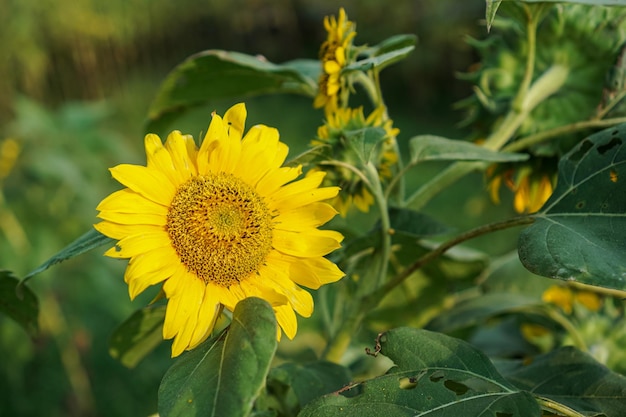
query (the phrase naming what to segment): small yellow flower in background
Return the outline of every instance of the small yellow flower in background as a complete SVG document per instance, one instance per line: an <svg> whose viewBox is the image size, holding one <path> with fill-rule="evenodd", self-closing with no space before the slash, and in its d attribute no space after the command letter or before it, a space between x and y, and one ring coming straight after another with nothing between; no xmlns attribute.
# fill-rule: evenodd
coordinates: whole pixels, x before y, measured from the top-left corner
<svg viewBox="0 0 626 417"><path fill-rule="evenodd" d="M346 65L349 59L352 40L356 34L354 22L348 20L344 9L340 8L338 18L325 16L324 25L327 32L327 38L320 48L320 60L322 64L322 74L319 81L319 91L314 101L314 108L324 108L326 113L332 112L338 107L339 95L344 83L340 75L341 71Z"/></svg>
<svg viewBox="0 0 626 417"><path fill-rule="evenodd" d="M6 178L14 168L16 162L20 152L20 146L17 140L10 138L5 138L0 144L0 180Z"/></svg>
<svg viewBox="0 0 626 417"><path fill-rule="evenodd" d="M567 314L571 314L573 305L574 297L572 290L568 287L556 285L551 285L542 295L542 300L547 303L553 304L559 307Z"/></svg>
<svg viewBox="0 0 626 417"><path fill-rule="evenodd" d="M582 305L587 309L591 311L596 312L601 308L602 304L602 298L597 294L593 292L587 291L580 291L576 293L575 298L576 302Z"/></svg>
<svg viewBox="0 0 626 417"><path fill-rule="evenodd" d="M513 206L516 212L521 214L538 212L553 193L553 186L552 175L541 173L533 173L529 167L521 168L516 174L513 170L508 170L498 174L494 174L494 169L489 170L487 174L492 176L490 181L488 187L492 201L497 204L500 202L499 195L499 189L503 182L514 194Z"/></svg>
<svg viewBox="0 0 626 417"><path fill-rule="evenodd" d="M280 141L278 130L262 125L253 126L244 136L245 105L238 104L229 109L222 118L214 113L203 143L198 149L192 137L174 130L163 144L158 136L150 134L145 137L147 166L122 164L110 169L113 177L127 187L108 196L97 207L102 222L94 226L99 231L119 242L105 253L109 257L130 259L124 278L128 284L131 300L151 285L163 283L163 290L168 299L163 334L164 339L174 338L171 356L176 357L186 349L192 349L208 338L222 309L234 310L236 303L248 297L262 297L272 305L281 331L292 339L298 330L295 312L307 318L313 312L312 296L299 286L315 289L338 280L345 274L323 256L340 247L343 237L339 232L317 229L336 215L336 210L323 201L336 197L339 187L320 187L325 173L318 172L297 181L302 167L281 167L288 153L288 147Z"/></svg>
<svg viewBox="0 0 626 417"><path fill-rule="evenodd" d="M348 108L339 108L328 115L324 125L318 127L318 138L311 142L312 146L326 145L330 146L333 158L354 166L358 164L357 157L345 141L344 132L369 127L380 127L384 129L386 134L384 142L380 146L378 153L372 160L376 166L380 177L383 182L391 179L393 166L399 162L395 144L399 129L393 127L393 120L383 119L384 107L376 108L366 119L363 112L363 107L354 109ZM331 166L323 168L328 173L324 183L338 185L342 191L330 202L344 218L352 205L363 212L367 212L374 202L374 198L363 182L354 172L347 168L339 166ZM317 172L317 167L308 172Z"/></svg>

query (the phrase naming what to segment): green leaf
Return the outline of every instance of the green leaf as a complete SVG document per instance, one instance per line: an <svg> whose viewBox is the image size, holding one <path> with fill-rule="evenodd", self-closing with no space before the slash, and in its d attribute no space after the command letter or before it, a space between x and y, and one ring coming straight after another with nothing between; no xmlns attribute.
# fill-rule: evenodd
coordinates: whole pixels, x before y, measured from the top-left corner
<svg viewBox="0 0 626 417"><path fill-rule="evenodd" d="M129 368L134 368L140 361L157 347L162 341L162 330L166 307L164 306L149 306L136 311L115 330L111 338L109 346L109 352L112 357L117 359L125 366Z"/></svg>
<svg viewBox="0 0 626 417"><path fill-rule="evenodd" d="M410 209L402 208L393 208L389 208L390 228L394 230L394 235L400 233L415 238L420 238L440 235L452 231L449 227L439 222L433 218L425 214Z"/></svg>
<svg viewBox="0 0 626 417"><path fill-rule="evenodd" d="M350 147L356 154L362 164L367 164L371 157L373 151L376 146L385 139L386 133L384 129L379 127L366 127L364 128L355 130L345 131L343 133Z"/></svg>
<svg viewBox="0 0 626 417"><path fill-rule="evenodd" d="M479 416L508 417L517 416L540 416L541 412L537 403L529 393L520 391L498 373L488 358L465 342L441 334L410 328L400 328L384 333L377 342L377 349L397 364L386 375L355 384L340 392L322 397L308 405L298 416L302 417L315 416L322 417L340 415L350 417L388 416L462 416L466 417Z"/></svg>
<svg viewBox="0 0 626 417"><path fill-rule="evenodd" d="M503 314L521 310L527 307L540 305L540 300L534 297L529 297L523 294L509 293L491 293L481 295L462 302L458 304L451 309L440 314L428 325L429 329L441 332L450 333L459 329L477 325L492 317Z"/></svg>
<svg viewBox="0 0 626 417"><path fill-rule="evenodd" d="M520 258L525 267L532 272L539 275L566 280L573 280L588 284L626 290L626 192L626 148L623 143L626 138L626 124L599 132L585 139L560 160L558 182L553 194L536 216L536 221L521 232L518 248Z"/></svg>
<svg viewBox="0 0 626 417"><path fill-rule="evenodd" d="M64 248L37 268L29 273L23 278L22 283L24 283L34 276L46 270L56 264L84 253L90 250L104 245L113 243L114 240L103 235L95 229L91 229Z"/></svg>
<svg viewBox="0 0 626 417"><path fill-rule="evenodd" d="M355 71L368 71L374 69L380 70L407 57L415 47L411 45L372 57L360 60L346 66L342 70L342 74L343 74Z"/></svg>
<svg viewBox="0 0 626 417"><path fill-rule="evenodd" d="M298 404L301 408L318 397L340 389L346 385L351 381L351 375L348 369L342 366L330 362L322 361L303 364L286 363L272 369L268 378L268 385L274 385L279 384L292 390L298 400Z"/></svg>
<svg viewBox="0 0 626 417"><path fill-rule="evenodd" d="M626 0L515 0L518 1L528 3L568 3L583 4L597 6L626 6Z"/></svg>
<svg viewBox="0 0 626 417"><path fill-rule="evenodd" d="M422 135L411 138L409 143L411 159L412 164L425 161L444 160L451 160L499 162L505 162L522 161L528 159L528 155L495 151L487 149L469 142L458 140L454 140L432 135Z"/></svg>
<svg viewBox="0 0 626 417"><path fill-rule="evenodd" d="M163 83L149 110L147 132L162 131L161 126L168 123L170 119L177 117L188 108L206 103L210 100L275 93L293 93L313 97L317 91L317 80L322 67L318 60L300 60L279 64L271 63L262 57L220 50L208 50L190 57L172 70Z"/></svg>
<svg viewBox="0 0 626 417"><path fill-rule="evenodd" d="M486 14L487 30L490 31L491 26L496 15L498 9L502 0L486 0Z"/></svg>
<svg viewBox="0 0 626 417"><path fill-rule="evenodd" d="M19 280L9 271L0 271L0 311L10 317L20 325L31 336L35 336L38 331L38 319L39 309L38 300L35 294L25 285L21 285Z"/></svg>
<svg viewBox="0 0 626 417"><path fill-rule="evenodd" d="M414 47L417 42L417 37L412 34L398 34L400 35L395 35L388 38L376 45L367 49L363 53L364 55L369 57L378 56L388 53L403 49L409 47Z"/></svg>
<svg viewBox="0 0 626 417"><path fill-rule="evenodd" d="M589 355L580 351L573 347L567 346L528 360L520 361L514 366L509 365L501 370L507 379L520 388L532 392L538 396L547 398L569 407L585 415L602 415L608 417L623 417L626 404L626 378L610 370L596 361Z"/></svg>
<svg viewBox="0 0 626 417"><path fill-rule="evenodd" d="M161 383L158 402L159 415L163 417L185 416L245 416L249 414L255 399L264 385L270 364L277 347L276 335L277 327L273 310L266 301L256 298L247 298L237 303L229 330L212 339L208 340L195 349L182 355L166 373Z"/></svg>

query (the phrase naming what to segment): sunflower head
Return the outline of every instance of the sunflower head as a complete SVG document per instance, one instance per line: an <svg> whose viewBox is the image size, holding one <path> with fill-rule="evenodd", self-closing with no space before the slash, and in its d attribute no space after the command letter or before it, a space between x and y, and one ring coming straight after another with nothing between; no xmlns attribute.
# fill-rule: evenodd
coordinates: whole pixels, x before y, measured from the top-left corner
<svg viewBox="0 0 626 417"><path fill-rule="evenodd" d="M102 221L94 226L102 233L118 241L105 255L130 260L124 276L132 299L150 286L160 284L168 300L163 331L164 339L173 339L172 357L197 346L209 336L222 309L233 310L238 302L247 297L262 297L272 305L281 331L291 339L298 329L295 312L307 318L313 312L312 296L300 286L316 289L341 278L343 273L323 256L340 247L342 235L334 231L317 229L338 213L325 200L336 197L339 187L320 187L325 174L318 172L298 181L302 167L282 167L289 148L279 140L278 130L262 125L254 126L244 135L246 112L244 104L237 104L227 111L223 118L214 113L203 143L198 147L192 137L174 130L163 144L158 136L150 134L145 137L147 166L120 165L111 169L112 176L126 187L105 198L97 208Z"/></svg>
<svg viewBox="0 0 626 417"><path fill-rule="evenodd" d="M325 124L318 128L318 137L310 143L315 146L327 145L333 158L347 165L358 166L359 158L349 144L347 138L347 134L366 128L378 127L383 129L385 135L382 142L375 152L371 159L377 168L379 176L383 182L387 181L392 178L393 169L398 160L395 142L400 129L393 128L393 120L383 118L384 108L380 107L376 109L366 118L363 112L363 108L339 108L327 115ZM333 199L331 203L344 218L352 205L361 211L367 212L375 200L361 179L350 169L344 166L334 165L324 170L328 173L324 183L340 185L341 191L338 196Z"/></svg>
<svg viewBox="0 0 626 417"><path fill-rule="evenodd" d="M327 32L327 39L322 43L319 54L322 67L322 73L319 80L319 88L318 93L314 101L314 108L324 108L326 113L334 111L338 106L341 92L345 89L346 82L341 76L342 69L353 59L352 46L352 40L356 34L354 22L348 20L344 9L340 8L338 19L335 16L325 17L324 22L324 26Z"/></svg>

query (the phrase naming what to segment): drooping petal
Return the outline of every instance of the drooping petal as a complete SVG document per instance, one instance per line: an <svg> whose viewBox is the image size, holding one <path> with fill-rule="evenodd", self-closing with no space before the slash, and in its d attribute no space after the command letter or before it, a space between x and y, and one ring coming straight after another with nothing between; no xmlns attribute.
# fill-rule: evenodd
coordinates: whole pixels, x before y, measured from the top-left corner
<svg viewBox="0 0 626 417"><path fill-rule="evenodd" d="M233 106L226 111L224 115L224 121L228 127L228 133L232 140L240 142L242 138L245 126L245 121L247 116L247 112L246 107L244 103L238 103Z"/></svg>
<svg viewBox="0 0 626 417"><path fill-rule="evenodd" d="M143 224L147 225L164 226L167 220L166 216L158 214L134 213L125 213L106 211L101 211L97 217L112 222L120 224L132 225Z"/></svg>
<svg viewBox="0 0 626 417"><path fill-rule="evenodd" d="M268 173L261 178L256 187L256 191L261 195L270 195L281 187L297 178L301 173L301 166L296 167L284 167L269 171Z"/></svg>
<svg viewBox="0 0 626 417"><path fill-rule="evenodd" d="M280 327L285 334L289 339L293 339L293 338L297 332L297 319L293 309L290 305L279 306L273 307L276 317L278 323Z"/></svg>
<svg viewBox="0 0 626 417"><path fill-rule="evenodd" d="M251 128L242 140L242 145L241 156L234 171L239 173L244 181L254 187L263 176L270 170L279 166L274 165L274 161L279 149L279 135L277 130L261 125L256 125Z"/></svg>
<svg viewBox="0 0 626 417"><path fill-rule="evenodd" d="M214 286L210 285L205 285L205 289L204 294L198 315L198 320L190 341L189 344L189 350L194 348L208 338L214 327L216 321L222 309L222 305L217 294L214 290Z"/></svg>
<svg viewBox="0 0 626 417"><path fill-rule="evenodd" d="M175 194L175 187L166 175L159 171L142 166L126 164L122 164L110 169L113 177L122 184L146 198L165 206L169 206Z"/></svg>
<svg viewBox="0 0 626 417"><path fill-rule="evenodd" d="M296 285L288 276L289 270L286 271L269 263L262 276L265 281L275 287L276 291L284 295L290 304L297 313L304 317L310 317L313 311L313 300L311 294Z"/></svg>
<svg viewBox="0 0 626 417"><path fill-rule="evenodd" d="M222 118L218 115L214 113L210 122L208 130L200 147L197 158L198 175L207 175L212 172L215 173L220 171L214 164L217 160L216 155L219 155L219 149L222 143L227 137L227 133Z"/></svg>
<svg viewBox="0 0 626 417"><path fill-rule="evenodd" d="M337 265L324 257L315 257L311 258L298 258L290 264L290 278L297 284L313 289L317 289L322 285L335 282L345 276L345 273L341 271Z"/></svg>
<svg viewBox="0 0 626 417"><path fill-rule="evenodd" d="M160 138L154 134L149 134L144 137L144 142L147 160L147 167L158 171L167 176L172 184L180 184L180 175L177 171L174 165L169 151L164 147Z"/></svg>
<svg viewBox="0 0 626 417"><path fill-rule="evenodd" d="M341 247L340 243L344 237L340 233L333 231L312 229L305 232L295 232L276 229L273 235L273 247L277 250L286 254L299 257L314 257L323 256Z"/></svg>

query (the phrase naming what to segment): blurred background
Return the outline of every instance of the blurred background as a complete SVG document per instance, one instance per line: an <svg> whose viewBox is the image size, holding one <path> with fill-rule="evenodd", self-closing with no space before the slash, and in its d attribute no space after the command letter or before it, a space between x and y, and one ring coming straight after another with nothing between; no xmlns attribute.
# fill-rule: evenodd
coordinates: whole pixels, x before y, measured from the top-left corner
<svg viewBox="0 0 626 417"><path fill-rule="evenodd" d="M453 103L471 94L470 84L456 79L455 73L466 71L477 58L466 42L466 36L485 38L484 1L430 0L366 0L337 2L329 0L179 0L175 2L147 0L1 0L0 13L0 269L12 270L20 278L91 227L99 200L119 188L106 169L120 163L144 163L143 138L147 109L168 71L190 55L206 49L223 49L263 55L271 62L317 57L319 46L325 37L322 20L343 5L351 21L357 22L357 44L375 44L397 33L417 34L418 46L408 59L383 71L383 89L402 144L418 133L435 133L461 139L465 133L455 126L464 116L453 110ZM103 258L100 249L58 265L29 282L41 301L40 335L34 340L5 316L0 316L0 415L31 416L146 416L155 412L159 380L171 364L168 341L131 371L108 355L108 339L115 328L134 310L146 304L151 293L130 303L122 277L125 263ZM292 147L292 155L306 148L324 117L308 98L280 96L248 99L249 126L258 121L279 128L282 139ZM435 199L427 209L462 229L476 223L476 217L492 214L486 193L469 196L467 189L480 190L482 178L478 175L462 181L458 193ZM237 101L215 103L191 112L174 127L195 136L207 127L211 110L222 112ZM505 246L479 240L474 244L504 252L512 248L516 241L504 238ZM508 213L510 205L505 200L498 213Z"/></svg>

